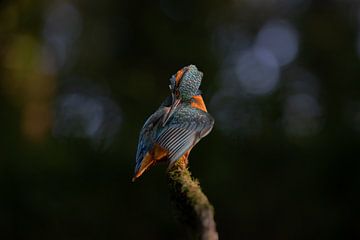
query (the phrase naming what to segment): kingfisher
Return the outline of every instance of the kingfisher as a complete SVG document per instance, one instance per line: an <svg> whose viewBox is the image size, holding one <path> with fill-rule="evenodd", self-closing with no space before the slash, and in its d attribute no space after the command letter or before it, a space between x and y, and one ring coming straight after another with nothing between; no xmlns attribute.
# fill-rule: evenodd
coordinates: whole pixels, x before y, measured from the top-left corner
<svg viewBox="0 0 360 240"><path fill-rule="evenodd" d="M213 117L208 113L199 88L201 84L203 73L197 69L196 65L190 65L181 69L170 78L170 94L159 107L146 121L140 133L136 156L136 163L134 175L132 180L133 182L151 167L159 162L169 162L169 170L174 164L174 163L181 159L187 164L190 151L202 138L209 134L213 127L214 123Z"/></svg>

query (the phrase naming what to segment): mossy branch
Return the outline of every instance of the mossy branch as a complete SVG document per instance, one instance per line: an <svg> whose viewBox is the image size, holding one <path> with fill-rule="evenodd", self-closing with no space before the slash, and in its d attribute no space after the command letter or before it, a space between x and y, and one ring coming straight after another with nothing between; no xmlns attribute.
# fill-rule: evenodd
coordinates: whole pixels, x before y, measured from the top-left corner
<svg viewBox="0 0 360 240"><path fill-rule="evenodd" d="M190 172L187 167L187 160L180 159L168 172L168 182L171 199L178 213L177 216L180 222L186 226L193 239L210 240L218 240L218 234L216 230L216 224L214 220L214 210L207 197L202 191L198 181L192 178Z"/></svg>

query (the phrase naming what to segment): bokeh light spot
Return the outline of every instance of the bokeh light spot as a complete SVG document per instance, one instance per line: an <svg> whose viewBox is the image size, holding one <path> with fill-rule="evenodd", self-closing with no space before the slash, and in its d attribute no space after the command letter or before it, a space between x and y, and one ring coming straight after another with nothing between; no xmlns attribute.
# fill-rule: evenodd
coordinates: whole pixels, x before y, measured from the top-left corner
<svg viewBox="0 0 360 240"><path fill-rule="evenodd" d="M267 94L274 90L279 80L279 66L275 57L270 52L265 49L259 48L251 48L240 55L236 64L236 73L239 80L244 91L251 94L258 95L262 95Z"/></svg>
<svg viewBox="0 0 360 240"><path fill-rule="evenodd" d="M265 24L258 34L257 36L256 43L255 43L257 47L264 48L271 52L277 60L280 66L283 66L293 61L297 55L299 42L298 38L298 34L294 27L290 23L286 21L278 20L272 20Z"/></svg>
<svg viewBox="0 0 360 240"><path fill-rule="evenodd" d="M45 44L52 48L55 53L58 69L64 65L74 41L78 38L81 32L82 26L82 20L80 14L73 4L71 4L64 1L57 1L51 5L45 17L45 24L44 28L43 33L45 40Z"/></svg>
<svg viewBox="0 0 360 240"><path fill-rule="evenodd" d="M120 111L116 104L107 96L101 95L91 92L87 92L83 90L77 90L77 91L65 93L59 96L57 101L55 122L53 130L54 137L72 137L89 139L91 141L96 144L100 142L110 143L115 135L119 130L122 118Z"/></svg>

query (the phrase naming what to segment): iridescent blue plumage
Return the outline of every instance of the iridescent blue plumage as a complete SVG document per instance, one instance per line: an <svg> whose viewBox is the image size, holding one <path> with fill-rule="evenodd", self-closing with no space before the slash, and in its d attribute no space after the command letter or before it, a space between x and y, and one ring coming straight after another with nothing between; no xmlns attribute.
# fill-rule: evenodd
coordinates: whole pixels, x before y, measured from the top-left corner
<svg viewBox="0 0 360 240"><path fill-rule="evenodd" d="M201 80L203 75L203 73L199 71L198 70L195 65L189 65L186 69L184 74L183 75L182 79L179 84L179 94L183 101L187 101L191 99L197 92L198 91L201 84Z"/></svg>
<svg viewBox="0 0 360 240"><path fill-rule="evenodd" d="M171 103L171 98L167 97L160 106L158 110L148 118L143 127L140 133L137 151L136 158L136 162L135 173L139 170L141 163L146 153L150 151L154 144L154 139L156 138L157 134L157 129L162 126L160 125L161 121L164 115L167 111Z"/></svg>
<svg viewBox="0 0 360 240"><path fill-rule="evenodd" d="M208 113L198 109L191 107L191 103L183 103L169 120L167 125L159 129L156 138L156 142L161 146L169 151L168 160L172 163L178 159L201 139L209 133L213 126L214 121L212 117Z"/></svg>
<svg viewBox="0 0 360 240"><path fill-rule="evenodd" d="M147 169L154 164L159 161L165 160L172 164L177 160L187 153L196 145L199 140L207 135L212 129L214 122L213 118L207 112L201 96L199 88L201 83L202 74L193 64L180 70L170 80L170 84L171 96L166 99L155 113L151 115L145 123L140 133L136 159L136 163L134 180L138 177Z"/></svg>

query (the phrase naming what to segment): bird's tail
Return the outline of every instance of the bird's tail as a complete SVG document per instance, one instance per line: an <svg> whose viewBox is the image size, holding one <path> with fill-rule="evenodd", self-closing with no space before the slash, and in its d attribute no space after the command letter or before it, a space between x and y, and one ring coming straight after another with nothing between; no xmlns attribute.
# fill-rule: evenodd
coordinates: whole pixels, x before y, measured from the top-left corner
<svg viewBox="0 0 360 240"><path fill-rule="evenodd" d="M148 169L159 161L163 160L168 154L168 152L158 144L155 144L155 145L152 151L146 153L145 157L143 159L138 167L136 168L135 173L132 179L132 183L133 182L138 178Z"/></svg>

